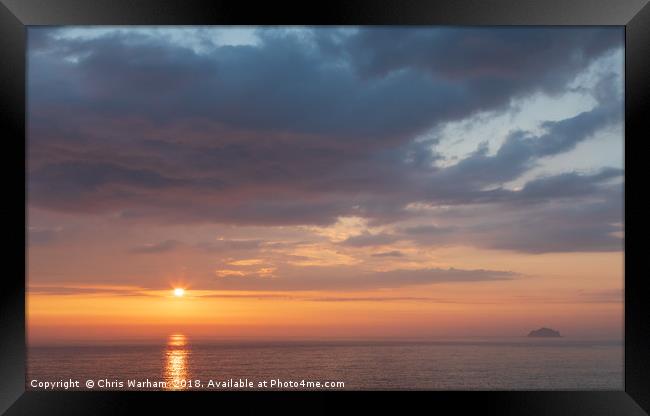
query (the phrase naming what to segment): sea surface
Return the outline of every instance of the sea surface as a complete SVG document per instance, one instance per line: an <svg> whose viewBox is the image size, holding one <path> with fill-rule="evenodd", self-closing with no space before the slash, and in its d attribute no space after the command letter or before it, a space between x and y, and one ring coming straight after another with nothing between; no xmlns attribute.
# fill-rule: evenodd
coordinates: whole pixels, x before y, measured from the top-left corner
<svg viewBox="0 0 650 416"><path fill-rule="evenodd" d="M273 342L251 341L193 341L179 333L157 344L119 345L33 346L28 349L27 389L88 390L86 383L92 380L92 390L265 390L272 389L305 390L623 390L623 344L619 341L513 338L467 339L425 341L300 341Z"/></svg>

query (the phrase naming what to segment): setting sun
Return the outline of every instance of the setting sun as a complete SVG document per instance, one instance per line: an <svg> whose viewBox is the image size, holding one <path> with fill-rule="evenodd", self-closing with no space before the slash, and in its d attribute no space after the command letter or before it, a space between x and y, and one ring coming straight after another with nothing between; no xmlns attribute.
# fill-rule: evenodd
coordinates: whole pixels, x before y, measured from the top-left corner
<svg viewBox="0 0 650 416"><path fill-rule="evenodd" d="M25 361L19 387L28 390L140 391L173 388L209 392L331 390L340 382L349 390L624 391L625 248L626 36L625 26L518 27L484 26L245 26L55 26L29 26L20 33L27 71L19 79L25 98L25 271L18 326L25 327Z"/></svg>

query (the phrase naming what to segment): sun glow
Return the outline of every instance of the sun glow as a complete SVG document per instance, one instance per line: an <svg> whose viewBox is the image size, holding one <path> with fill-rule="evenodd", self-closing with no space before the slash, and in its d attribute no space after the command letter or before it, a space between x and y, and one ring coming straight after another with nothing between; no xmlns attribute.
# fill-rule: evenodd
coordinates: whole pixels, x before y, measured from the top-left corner
<svg viewBox="0 0 650 416"><path fill-rule="evenodd" d="M182 297L184 295L185 291L183 288L175 288L174 291L174 296L178 297Z"/></svg>

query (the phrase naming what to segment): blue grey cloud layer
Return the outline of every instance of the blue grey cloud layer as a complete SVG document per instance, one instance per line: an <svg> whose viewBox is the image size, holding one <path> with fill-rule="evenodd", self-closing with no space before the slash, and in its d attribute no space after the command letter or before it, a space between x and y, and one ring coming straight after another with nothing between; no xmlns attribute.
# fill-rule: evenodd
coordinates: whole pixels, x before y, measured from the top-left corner
<svg viewBox="0 0 650 416"><path fill-rule="evenodd" d="M29 29L29 166L28 179L29 203L38 208L81 213L117 213L126 220L159 223L216 223L269 225L330 224L340 216L359 215L375 223L391 223L415 215L404 207L415 202L463 207L490 205L511 216L506 228L501 217L488 218L482 227L451 227L443 233L409 233L403 230L385 236L360 236L343 244L354 246L407 239L425 244L466 242L484 247L532 252L620 250L621 239L613 235L622 220L621 169L610 168L590 173L568 173L529 181L519 190L508 189L503 185L522 176L542 159L567 152L599 131L623 121L622 93L617 78L603 77L591 93L598 104L591 110L543 125L543 132L513 131L493 155L482 147L453 165L440 166L436 139L416 140L419 135L452 121L463 120L482 111L507 111L513 99L540 93L561 95L572 80L598 58L623 46L623 31L617 28L371 28L358 30L318 29L309 32L309 40L280 30L259 29L259 45L226 46L212 45L204 53L149 35L117 32L93 38L57 38L57 28Z"/></svg>

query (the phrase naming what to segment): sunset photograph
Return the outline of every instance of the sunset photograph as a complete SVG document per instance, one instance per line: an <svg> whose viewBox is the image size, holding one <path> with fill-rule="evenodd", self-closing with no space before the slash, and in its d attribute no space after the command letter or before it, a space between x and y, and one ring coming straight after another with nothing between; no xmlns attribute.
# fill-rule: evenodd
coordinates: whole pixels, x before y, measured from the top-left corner
<svg viewBox="0 0 650 416"><path fill-rule="evenodd" d="M624 375L624 27L612 26L31 26L27 29L26 94L26 390L203 390L623 390Z"/></svg>

